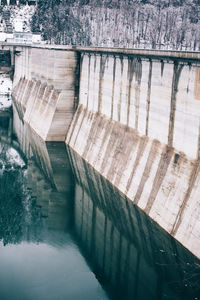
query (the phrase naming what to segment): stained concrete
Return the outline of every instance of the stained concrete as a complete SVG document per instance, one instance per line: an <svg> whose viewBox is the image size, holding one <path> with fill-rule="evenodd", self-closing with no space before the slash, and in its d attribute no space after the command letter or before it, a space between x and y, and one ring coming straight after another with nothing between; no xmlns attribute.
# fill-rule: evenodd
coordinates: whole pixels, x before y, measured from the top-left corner
<svg viewBox="0 0 200 300"><path fill-rule="evenodd" d="M74 117L65 142L124 194L136 204L148 215L198 257L200 257L200 223L199 219L200 209L199 195L200 191L198 183L200 179L199 166L199 149L200 103L197 99L197 88L199 62L192 63L183 60L171 59L166 59L138 56L85 52L82 56L80 80L79 106Z"/></svg>
<svg viewBox="0 0 200 300"><path fill-rule="evenodd" d="M15 67L14 86L12 95L19 113L22 119L31 126L34 131L45 141L64 141L66 137L66 134L73 117L75 109L74 99L75 97L75 91L77 60L78 55L73 51L63 51L54 49L50 50L26 47L23 47L21 52L15 59Z"/></svg>
<svg viewBox="0 0 200 300"><path fill-rule="evenodd" d="M199 58L199 53L160 51L67 47L46 45L36 47L24 46L18 46L19 55L15 57L15 71L13 97L16 109L21 119L26 123L45 141L65 141L74 150L157 223L193 253L200 258L200 223L199 219L200 209L199 195L200 191L199 185L200 133L199 72L200 67ZM77 109L77 99L79 104Z"/></svg>

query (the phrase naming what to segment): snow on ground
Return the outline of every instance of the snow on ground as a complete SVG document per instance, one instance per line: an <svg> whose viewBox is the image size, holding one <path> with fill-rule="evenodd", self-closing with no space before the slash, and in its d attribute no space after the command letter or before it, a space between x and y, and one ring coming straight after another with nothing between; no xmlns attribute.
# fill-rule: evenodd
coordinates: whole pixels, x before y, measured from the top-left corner
<svg viewBox="0 0 200 300"><path fill-rule="evenodd" d="M8 162L12 165L14 166L19 165L17 166L24 167L25 165L25 163L18 152L14 148L10 147L7 151L6 154L7 162Z"/></svg>
<svg viewBox="0 0 200 300"><path fill-rule="evenodd" d="M27 6L15 6L11 9L10 13L11 12L10 20L13 26L15 31L24 31L26 32L31 31L30 24L30 20L35 11L35 6L31 5L31 6L26 5Z"/></svg>
<svg viewBox="0 0 200 300"><path fill-rule="evenodd" d="M22 168L26 167L25 166L25 163L18 152L13 148L10 145L6 144L0 142L0 176L2 176L3 172L8 169L13 170L19 167Z"/></svg>
<svg viewBox="0 0 200 300"><path fill-rule="evenodd" d="M11 97L9 97L4 95L0 95L0 110L4 110L10 108L12 104Z"/></svg>
<svg viewBox="0 0 200 300"><path fill-rule="evenodd" d="M8 74L0 74L0 110L3 110L8 108L11 107L11 97L12 83L11 79L10 79Z"/></svg>
<svg viewBox="0 0 200 300"><path fill-rule="evenodd" d="M22 31L27 32L31 31L30 20L35 11L35 6L33 5L27 5L13 6L15 5L8 6L6 5L2 7L2 11L0 14L0 31L2 32L6 32L6 24L9 23L14 31ZM7 21L5 18L3 13L8 12Z"/></svg>

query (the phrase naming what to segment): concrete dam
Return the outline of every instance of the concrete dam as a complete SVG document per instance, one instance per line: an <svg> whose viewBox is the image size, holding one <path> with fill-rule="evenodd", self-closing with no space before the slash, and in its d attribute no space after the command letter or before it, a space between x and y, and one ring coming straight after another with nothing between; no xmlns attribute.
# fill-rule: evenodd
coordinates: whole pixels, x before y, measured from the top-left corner
<svg viewBox="0 0 200 300"><path fill-rule="evenodd" d="M90 48L59 46L17 46L13 49L16 53L14 59L15 69L12 94L14 105L14 115L18 114L21 120L25 123L44 141L64 141L90 165L161 227L200 259L200 197L200 62L200 53L186 52ZM20 133L20 128L14 117L14 130Z"/></svg>

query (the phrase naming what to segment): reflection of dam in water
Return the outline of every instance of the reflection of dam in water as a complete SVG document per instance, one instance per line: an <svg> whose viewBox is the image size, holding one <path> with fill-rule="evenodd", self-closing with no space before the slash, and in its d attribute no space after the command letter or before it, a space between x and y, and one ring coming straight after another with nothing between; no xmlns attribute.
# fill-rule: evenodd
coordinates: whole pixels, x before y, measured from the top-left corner
<svg viewBox="0 0 200 300"><path fill-rule="evenodd" d="M56 230L66 230L66 228L70 226L72 217L71 210L72 196L71 198L72 185L66 180L67 172L65 178L62 177L63 189L58 180L55 172L55 176L51 177L52 181L44 177L44 175L35 163L33 159L33 152L36 158L39 157L40 153L34 151L34 144L30 147L30 141L26 140L28 145L29 153L23 153L19 143L13 135L12 127L13 127L12 113L9 111L2 111L0 114L0 167L9 171L13 171L14 175L13 179L19 175L21 181L21 185L25 184L25 190L23 190L25 202L30 202L37 211L38 217L37 223L30 223L24 230L23 239L31 241L40 240L41 242L44 237L45 228ZM59 148L56 144L44 145L44 150L47 150L48 157L52 160L53 153ZM49 164L46 167L47 174L50 175L51 170ZM24 170L24 163L21 162L24 158L26 163L26 167ZM66 147L61 147L60 152ZM69 188L65 188L67 184ZM56 166L59 167L59 162ZM12 199L10 199L11 203L12 204ZM69 169L69 170L71 174L71 169ZM42 221L43 218L45 222Z"/></svg>
<svg viewBox="0 0 200 300"><path fill-rule="evenodd" d="M101 278L102 274L104 282L109 284L115 291L115 299L166 299L190 299L199 293L199 287L197 283L199 280L199 262L193 256L192 261L189 252L171 237L157 226L139 209L129 200L121 195L115 188L73 151L69 151L76 179L75 194L75 207L74 211L75 229L77 235L81 242L81 246L92 267Z"/></svg>
<svg viewBox="0 0 200 300"><path fill-rule="evenodd" d="M5 151L1 157L4 161L3 173L0 172L0 299L33 299L69 299L109 299L90 269L75 242L72 234L73 216L73 182L65 145L60 143L44 143L24 128L27 140L20 140L26 165L20 157L14 157L16 152L12 151L8 161L8 150L13 148L12 134L10 144L0 141ZM5 136L8 131L5 123ZM22 122L19 128L23 129ZM12 289L9 287L12 281Z"/></svg>
<svg viewBox="0 0 200 300"><path fill-rule="evenodd" d="M58 238L55 234L59 234L59 246L62 250L64 244L69 243L65 235L69 233L83 255L92 271L108 294L109 299L188 299L198 299L199 291L199 261L169 235L162 230L128 199L120 194L114 187L74 152L70 148L66 148L64 143L54 142L45 142L20 121L14 106L14 128L21 146L28 160L26 173L27 177L27 188L39 211L40 221L28 229L26 233L30 241L47 242L51 245L58 244ZM75 183L72 174L71 165L75 176ZM94 298L89 297L84 299L96 299L96 293ZM107 298L103 295L102 300Z"/></svg>
<svg viewBox="0 0 200 300"><path fill-rule="evenodd" d="M69 163L68 157L64 143L54 142L53 143L45 142L21 122L14 107L14 129L17 130L17 136L23 151L28 159L28 165L27 169L28 179L28 183L34 197L36 197L38 205L41 205L44 215L48 220L48 226L51 228L66 229L67 225L71 223L72 216L70 207L72 206L73 186L73 178L70 164ZM67 211L70 211L69 216L67 216ZM37 167L33 160L33 159L37 162Z"/></svg>
<svg viewBox="0 0 200 300"><path fill-rule="evenodd" d="M48 228L65 230L71 225L72 219L72 214L71 212L72 208L73 186L73 178L70 164L69 163L68 157L64 143L55 142L51 143L47 142L46 143L21 122L14 108L13 107L15 116L14 121L14 129L18 128L17 135L21 148L27 159L27 183L33 197L36 199L37 205L41 207L42 214L47 220Z"/></svg>

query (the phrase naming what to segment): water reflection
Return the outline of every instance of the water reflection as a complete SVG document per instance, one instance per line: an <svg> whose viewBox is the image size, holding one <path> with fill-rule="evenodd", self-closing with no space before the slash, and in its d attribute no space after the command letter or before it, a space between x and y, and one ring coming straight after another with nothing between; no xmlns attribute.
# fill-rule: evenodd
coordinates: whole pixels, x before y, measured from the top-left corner
<svg viewBox="0 0 200 300"><path fill-rule="evenodd" d="M0 300L25 299L92 299L109 299L90 269L74 241L71 231L73 220L73 187L69 162L66 158L67 153L63 144L48 144L40 143L33 135L26 144L27 156L27 163L25 164L19 154L15 159L16 150L9 144L1 143L0 150L2 164L0 182L0 232ZM45 178L43 171L47 173ZM36 151L36 140L37 144L37 154ZM40 169L36 163L40 164Z"/></svg>
<svg viewBox="0 0 200 300"><path fill-rule="evenodd" d="M17 163L16 167L3 167L7 174L5 178L11 187L8 193L2 180L2 189L0 217L1 222L0 243L0 299L120 299L136 299L140 300L151 299L199 299L200 264L198 260L148 218L131 202L125 198L77 155L63 143L45 143L20 121L14 107L14 128L27 159L26 165ZM3 158L4 166L10 160ZM3 192L8 194L7 199ZM9 288L12 281L12 290Z"/></svg>
<svg viewBox="0 0 200 300"><path fill-rule="evenodd" d="M75 211L74 215L75 223L75 229L80 245L92 268L112 293L114 291L114 299L199 299L200 291L200 265L199 261L169 235L162 230L128 199L124 197L107 181L73 151L68 149L71 161L75 174L76 179L75 198Z"/></svg>
<svg viewBox="0 0 200 300"><path fill-rule="evenodd" d="M52 246L46 242L37 244L33 243L23 243L16 245L11 245L1 248L0 263L1 267L0 276L0 291L2 300L19 299L53 299L51 300L58 299L107 299L107 298L97 281L93 273L89 269L79 251L74 244L69 244L70 237L65 237L67 240L67 244L62 243L62 247Z"/></svg>

